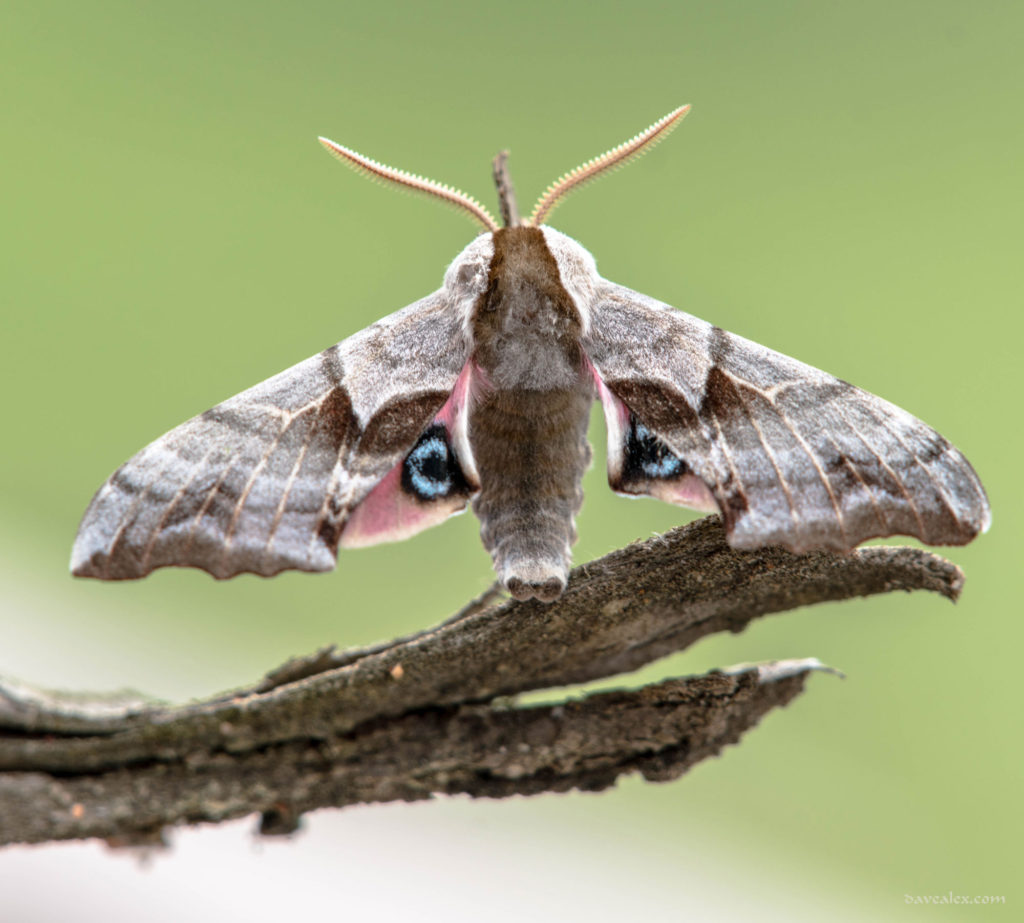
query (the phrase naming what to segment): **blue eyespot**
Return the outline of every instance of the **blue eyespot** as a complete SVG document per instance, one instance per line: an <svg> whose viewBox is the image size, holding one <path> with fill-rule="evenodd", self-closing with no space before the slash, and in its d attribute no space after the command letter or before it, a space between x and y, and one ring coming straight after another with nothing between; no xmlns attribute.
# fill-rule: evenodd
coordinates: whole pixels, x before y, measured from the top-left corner
<svg viewBox="0 0 1024 923"><path fill-rule="evenodd" d="M420 442L407 457L406 465L415 491L425 498L431 499L446 495L451 487L451 478L449 472L448 448L446 442L438 437L432 437Z"/></svg>
<svg viewBox="0 0 1024 923"><path fill-rule="evenodd" d="M668 478L674 476L680 469L681 465L680 460L673 455L668 454L656 459L645 460L642 464L645 474L652 478Z"/></svg>
<svg viewBox="0 0 1024 923"><path fill-rule="evenodd" d="M669 479L686 472L686 465L649 428L635 417L631 417L631 427L626 439L625 454L625 474L628 480L643 478L647 480Z"/></svg>
<svg viewBox="0 0 1024 923"><path fill-rule="evenodd" d="M454 493L469 493L468 485L458 463L446 429L442 424L433 424L421 436L403 462L401 480L403 490L421 500L427 502L442 499Z"/></svg>

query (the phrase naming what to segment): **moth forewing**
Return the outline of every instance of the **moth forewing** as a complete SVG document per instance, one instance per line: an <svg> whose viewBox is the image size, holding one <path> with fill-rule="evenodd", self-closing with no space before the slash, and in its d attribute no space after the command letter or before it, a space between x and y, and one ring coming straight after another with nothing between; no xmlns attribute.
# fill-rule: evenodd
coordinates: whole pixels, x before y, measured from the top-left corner
<svg viewBox="0 0 1024 923"><path fill-rule="evenodd" d="M81 523L72 554L73 574L110 579L136 579L163 565L195 566L223 579L246 571L268 576L284 569L327 570L334 566L336 550L351 511L400 461L450 397L468 352L454 294L444 289L177 427L128 461L100 488Z"/></svg>
<svg viewBox="0 0 1024 923"><path fill-rule="evenodd" d="M671 477L696 476L707 488L723 516L731 544L746 548L778 543L799 552L815 549L848 550L868 538L907 533L932 544L964 544L989 525L989 506L983 489L971 465L951 444L924 423L882 399L791 358L727 332L624 287L603 281L593 309L588 353L611 396L623 405L618 414L643 425L680 463L671 467ZM654 464L663 450L654 443L642 450Z"/></svg>
<svg viewBox="0 0 1024 923"><path fill-rule="evenodd" d="M609 423L609 481L614 490L721 513L730 542L739 548L775 543L797 550L845 550L870 537L905 533L939 545L965 543L989 525L988 499L970 464L946 440L910 414L831 376L600 277L587 249L542 222L568 192L650 148L689 111L682 106L629 141L565 175L540 198L530 220L518 223L504 160L495 169L510 227L500 228L483 205L456 189L391 168L322 138L333 155L377 179L434 196L462 210L485 229L451 264L439 291L174 429L129 460L100 488L83 517L72 554L72 573L106 579L138 578L163 565L194 566L224 578L246 571L269 576L287 568L315 571L333 568L337 549L408 537L472 503L500 580L518 598L554 599L566 586L589 449L585 436L590 404L599 395Z"/></svg>

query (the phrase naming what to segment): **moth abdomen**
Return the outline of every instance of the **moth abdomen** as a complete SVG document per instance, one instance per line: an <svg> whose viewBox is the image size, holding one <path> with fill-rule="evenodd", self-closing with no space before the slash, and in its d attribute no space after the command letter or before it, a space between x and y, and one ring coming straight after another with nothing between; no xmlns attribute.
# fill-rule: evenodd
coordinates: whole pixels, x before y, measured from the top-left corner
<svg viewBox="0 0 1024 923"><path fill-rule="evenodd" d="M571 561L570 548L576 537L574 519L583 501L581 478L592 456L585 435L593 396L589 380L581 378L577 389L553 391L490 392L470 413L469 431L481 488L472 506L481 523L481 537L494 562L499 579L514 596L521 599L534 597L547 601L558 597L565 586Z"/></svg>

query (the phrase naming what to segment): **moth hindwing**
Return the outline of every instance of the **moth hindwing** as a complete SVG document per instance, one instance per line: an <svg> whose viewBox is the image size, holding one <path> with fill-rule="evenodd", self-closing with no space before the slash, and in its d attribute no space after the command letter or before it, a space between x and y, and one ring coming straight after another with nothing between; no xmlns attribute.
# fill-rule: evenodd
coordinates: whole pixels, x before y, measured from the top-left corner
<svg viewBox="0 0 1024 923"><path fill-rule="evenodd" d="M199 567L222 579L245 571L269 576L287 568L319 572L333 568L338 549L407 537L472 504L499 578L516 598L556 599L567 583L584 472L592 456L585 436L590 404L599 396L608 422L608 475L613 490L721 513L730 543L742 549L775 543L794 550L846 550L871 537L906 533L931 544L963 544L989 526L989 505L979 479L957 448L912 415L850 384L602 278L584 247L543 223L568 192L650 148L678 124L689 108L682 106L630 140L565 175L545 191L528 220L520 220L503 154L495 164L504 228L474 199L445 185L384 166L323 138L329 151L361 172L438 198L470 215L484 230L453 260L438 291L170 431L123 464L98 491L83 517L71 556L74 575L130 580L167 565Z"/></svg>

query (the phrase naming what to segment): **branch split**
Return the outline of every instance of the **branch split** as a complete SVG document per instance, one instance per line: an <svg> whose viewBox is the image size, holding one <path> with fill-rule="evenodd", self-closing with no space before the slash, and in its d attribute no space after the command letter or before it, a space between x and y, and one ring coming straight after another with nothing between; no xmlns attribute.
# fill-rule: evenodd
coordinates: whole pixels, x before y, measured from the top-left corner
<svg viewBox="0 0 1024 923"><path fill-rule="evenodd" d="M553 604L484 598L437 628L366 649L345 651L328 648L285 664L248 689L183 706L156 705L137 696L91 697L41 692L21 684L0 681L0 844L97 837L116 842L151 842L165 826L262 814L264 834L294 831L302 814L319 807L422 798L457 793L488 797L607 788L625 773L638 772L651 781L670 780L737 739L766 713L798 696L815 661L797 661L657 683L637 690L598 693L556 705L523 707L504 699L521 692L575 684L630 671L721 630L739 631L758 616L819 602L901 590L927 589L956 600L964 578L957 567L932 554L912 548L868 547L843 556L818 553L797 556L777 548L740 553L729 548L717 517L710 517L653 539L634 544L574 570L566 593Z"/></svg>

